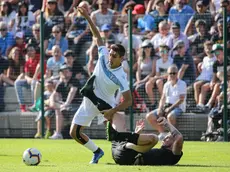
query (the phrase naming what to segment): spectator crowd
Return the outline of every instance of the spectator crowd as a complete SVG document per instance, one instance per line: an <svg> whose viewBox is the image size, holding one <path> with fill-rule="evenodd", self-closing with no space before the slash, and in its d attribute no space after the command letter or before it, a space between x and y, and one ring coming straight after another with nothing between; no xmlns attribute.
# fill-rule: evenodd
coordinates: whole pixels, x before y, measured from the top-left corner
<svg viewBox="0 0 230 172"><path fill-rule="evenodd" d="M134 99L141 99L144 106L135 105L137 109L148 113L146 117L150 124L162 134L163 130L155 125L156 116L162 113L168 117L169 122L176 125L176 117L192 108L195 112L207 113L213 108L219 107L223 96L223 64L224 60L223 45L223 11L220 0L111 0L46 0L42 1L34 0L0 0L0 111L4 111L3 87L14 86L21 112L32 111L40 111L41 74L40 51L41 41L44 41L45 62L44 70L45 76L45 113L47 127L46 138L62 138L61 131L63 127L63 118L65 111L76 110L81 101L80 89L92 73L98 57L98 50L86 19L78 12L77 7L83 7L90 15L92 20L99 30L105 45L109 49L112 44L117 43L123 45L126 51L122 65L129 79L130 73L129 54L132 53L133 62L132 66L134 91ZM228 38L227 42L228 62L227 66L228 74L228 99L230 103L230 40L230 1L227 0L227 32ZM127 49L129 37L128 32L128 9L132 9L132 50ZM40 39L40 17L41 9L44 9L44 40ZM32 102L27 106L24 96L24 87L29 88L31 92ZM50 118L54 115L56 116L56 132L51 136ZM41 131L40 116L38 116L38 131L35 136L37 138L41 137ZM135 100L137 104L141 101Z"/></svg>

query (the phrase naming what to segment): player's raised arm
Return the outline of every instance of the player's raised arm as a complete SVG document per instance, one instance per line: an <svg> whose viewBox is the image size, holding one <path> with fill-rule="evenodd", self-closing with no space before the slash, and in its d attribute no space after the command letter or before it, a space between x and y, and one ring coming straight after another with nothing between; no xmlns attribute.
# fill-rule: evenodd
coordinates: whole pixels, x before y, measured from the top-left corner
<svg viewBox="0 0 230 172"><path fill-rule="evenodd" d="M101 37L99 32L95 25L92 21L86 10L82 7L78 7L78 11L80 12L83 17L85 17L85 18L88 22L92 33L93 35L96 39L97 45L100 46L104 45L104 44Z"/></svg>

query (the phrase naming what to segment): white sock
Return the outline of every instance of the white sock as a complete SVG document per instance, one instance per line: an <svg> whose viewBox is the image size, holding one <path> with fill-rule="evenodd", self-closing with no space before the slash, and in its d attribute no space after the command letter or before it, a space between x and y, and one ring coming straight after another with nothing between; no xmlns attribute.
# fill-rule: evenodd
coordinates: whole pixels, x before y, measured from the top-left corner
<svg viewBox="0 0 230 172"><path fill-rule="evenodd" d="M93 152L95 152L98 148L95 144L90 138L86 144L84 144L84 146Z"/></svg>

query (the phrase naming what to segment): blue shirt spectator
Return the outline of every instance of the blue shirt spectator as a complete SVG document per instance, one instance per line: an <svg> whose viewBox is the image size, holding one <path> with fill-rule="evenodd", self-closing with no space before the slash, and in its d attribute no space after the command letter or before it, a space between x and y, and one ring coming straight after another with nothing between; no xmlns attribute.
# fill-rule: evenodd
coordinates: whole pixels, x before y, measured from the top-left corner
<svg viewBox="0 0 230 172"><path fill-rule="evenodd" d="M62 36L59 42L59 45L61 49L62 55L68 48L68 41L63 37ZM52 50L52 48L54 45L58 45L56 44L57 40L54 38L50 38L49 41L48 46L48 50Z"/></svg>
<svg viewBox="0 0 230 172"><path fill-rule="evenodd" d="M47 62L47 70L51 71L52 72L52 76L53 78L58 77L59 77L59 70L61 66L65 63L65 59L62 55L59 59L57 59L54 57L50 57Z"/></svg>
<svg viewBox="0 0 230 172"><path fill-rule="evenodd" d="M2 22L0 22L0 49L1 55L6 56L8 56L10 50L15 44L15 40L14 35L10 32L7 31L7 27L6 23Z"/></svg>
<svg viewBox="0 0 230 172"><path fill-rule="evenodd" d="M169 11L169 19L168 17L169 22L177 22L179 23L181 27L181 31L183 32L184 31L186 26L188 22L195 12L194 11L190 6L186 5L182 5L182 8L178 9L178 7L176 4L175 6L171 7Z"/></svg>
<svg viewBox="0 0 230 172"><path fill-rule="evenodd" d="M141 32L152 31L155 27L156 29L155 21L153 17L151 15L147 14L146 16L145 14L143 18L139 18L138 21L138 28L141 29Z"/></svg>

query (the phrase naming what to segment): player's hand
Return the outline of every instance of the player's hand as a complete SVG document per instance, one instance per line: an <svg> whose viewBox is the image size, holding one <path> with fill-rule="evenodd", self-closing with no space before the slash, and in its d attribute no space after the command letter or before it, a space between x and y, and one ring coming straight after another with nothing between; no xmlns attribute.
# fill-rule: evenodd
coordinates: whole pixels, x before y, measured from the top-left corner
<svg viewBox="0 0 230 172"><path fill-rule="evenodd" d="M105 110L101 111L101 115L102 113L106 119L110 121L111 121L115 112L114 109L107 109L109 110Z"/></svg>
<svg viewBox="0 0 230 172"><path fill-rule="evenodd" d="M145 120L141 119L137 121L136 120L136 124L135 133L139 133L144 129L145 125L144 121Z"/></svg>
<svg viewBox="0 0 230 172"><path fill-rule="evenodd" d="M167 125L167 119L164 117L160 117L157 119L158 125L164 126Z"/></svg>
<svg viewBox="0 0 230 172"><path fill-rule="evenodd" d="M89 16L88 15L88 13L84 7L78 7L77 9L83 17Z"/></svg>

